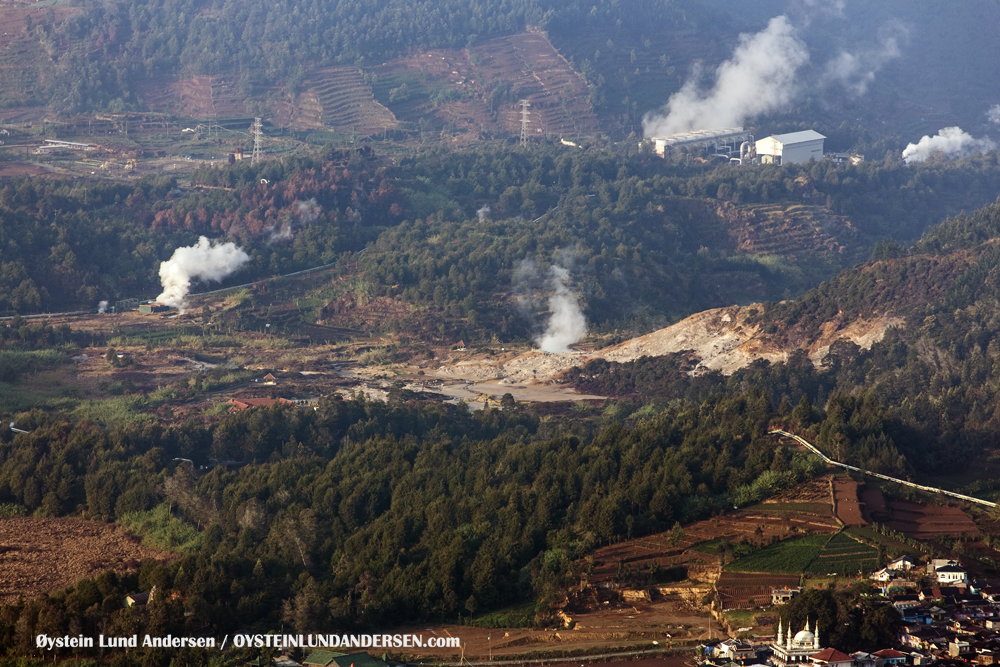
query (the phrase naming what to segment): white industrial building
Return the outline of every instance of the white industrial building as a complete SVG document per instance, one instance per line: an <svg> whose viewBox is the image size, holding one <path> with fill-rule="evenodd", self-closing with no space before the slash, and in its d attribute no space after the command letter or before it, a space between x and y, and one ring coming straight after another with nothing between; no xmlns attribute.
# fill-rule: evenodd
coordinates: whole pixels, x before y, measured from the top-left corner
<svg viewBox="0 0 1000 667"><path fill-rule="evenodd" d="M807 162L811 159L819 160L823 158L823 151L825 136L812 130L770 136L755 142L756 151L760 164L794 164Z"/></svg>

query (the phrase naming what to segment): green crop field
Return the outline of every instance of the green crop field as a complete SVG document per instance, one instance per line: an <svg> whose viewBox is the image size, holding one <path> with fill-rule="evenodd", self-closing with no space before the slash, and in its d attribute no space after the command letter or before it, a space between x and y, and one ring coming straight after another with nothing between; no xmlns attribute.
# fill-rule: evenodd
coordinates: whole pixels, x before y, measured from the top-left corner
<svg viewBox="0 0 1000 667"><path fill-rule="evenodd" d="M810 535L804 537L785 540L769 546L744 558L739 559L726 567L726 571L743 572L798 573L804 572L830 539L830 535Z"/></svg>
<svg viewBox="0 0 1000 667"><path fill-rule="evenodd" d="M869 572L878 568L878 555L877 550L852 538L844 532L834 535L819 553L809 567L812 571L822 574L853 575L862 572Z"/></svg>

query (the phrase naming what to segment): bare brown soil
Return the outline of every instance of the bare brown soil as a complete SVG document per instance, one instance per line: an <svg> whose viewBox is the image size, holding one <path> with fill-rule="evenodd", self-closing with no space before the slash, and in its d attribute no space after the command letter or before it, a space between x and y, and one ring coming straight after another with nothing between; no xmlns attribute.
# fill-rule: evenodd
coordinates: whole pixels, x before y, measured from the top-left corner
<svg viewBox="0 0 1000 667"><path fill-rule="evenodd" d="M122 571L135 568L146 559L169 560L170 555L142 546L135 537L114 525L79 519L62 518L58 519L20 517L0 519L0 604L14 603L20 595L30 599L72 585L84 578L91 577L107 569Z"/></svg>
<svg viewBox="0 0 1000 667"><path fill-rule="evenodd" d="M59 176L35 164L20 162L0 162L0 177L33 176L37 177L44 176L58 177Z"/></svg>
<svg viewBox="0 0 1000 667"><path fill-rule="evenodd" d="M859 497L861 502L863 517L867 523L883 522L890 517L890 513L884 497L880 489L866 485L859 493Z"/></svg>
<svg viewBox="0 0 1000 667"><path fill-rule="evenodd" d="M801 578L797 575L786 575L755 573L724 572L716 583L716 588L719 595L723 611L761 608L771 606L771 592L775 589L798 587Z"/></svg>
<svg viewBox="0 0 1000 667"><path fill-rule="evenodd" d="M851 479L838 478L833 481L834 498L836 509L836 516L848 527L869 525L863 516L858 495L858 483Z"/></svg>
<svg viewBox="0 0 1000 667"><path fill-rule="evenodd" d="M431 636L449 636L461 638L466 659L503 659L531 652L589 650L640 650L666 647L672 641L710 638L710 625L714 625L714 637L720 636L718 623L711 623L708 613L693 610L690 605L672 596L654 602L622 606L604 605L600 609L568 614L575 627L557 629L487 628L453 625L415 626L404 631ZM462 649L424 649L410 651L413 657L457 657L462 654ZM662 662L658 659L648 659L650 665L671 665L677 667L685 663L676 659ZM647 661L622 663L635 666Z"/></svg>
<svg viewBox="0 0 1000 667"><path fill-rule="evenodd" d="M957 507L932 505L892 500L889 504L892 514L892 519L886 522L886 527L917 539L932 539L936 537L957 537L964 536L975 537L980 534L979 528L972 519Z"/></svg>

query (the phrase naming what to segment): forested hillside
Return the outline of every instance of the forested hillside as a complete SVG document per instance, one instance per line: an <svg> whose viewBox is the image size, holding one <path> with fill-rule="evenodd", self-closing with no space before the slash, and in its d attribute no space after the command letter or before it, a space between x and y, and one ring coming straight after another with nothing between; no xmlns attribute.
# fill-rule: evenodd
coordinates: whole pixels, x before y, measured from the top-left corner
<svg viewBox="0 0 1000 667"><path fill-rule="evenodd" d="M760 476L772 491L814 475L817 463L781 448L765 432L771 412L766 395L752 391L646 413L643 419L624 420L615 412L568 418L543 417L511 401L505 409L469 414L464 407L325 398L316 412L286 407L232 414L213 427L149 425L112 431L35 412L17 417L29 435L0 434L0 505L52 516L86 511L88 517L122 521L185 553L169 566L151 562L124 580L109 572L50 598L0 609L0 641L29 653L36 633L146 632L185 634L209 620L221 632L286 623L303 633L334 627L381 627L406 620L453 619L515 601L538 598L540 613L581 575L582 558L598 544L696 519L748 492ZM153 614L138 616L120 606L124 593L156 585L168 602ZM212 458L233 457L248 464L232 471L221 467L199 477L178 456L201 464Z"/></svg>
<svg viewBox="0 0 1000 667"><path fill-rule="evenodd" d="M834 458L879 471L935 480L937 475L958 474L970 492L993 494L997 488L995 434L1000 425L1000 361L997 274L1000 268L1000 201L968 215L960 215L930 229L910 247L882 243L875 253L879 259L843 273L794 300L764 304L757 316L775 342L794 348L795 341L806 340L835 317L844 322L890 314L904 318L905 326L891 330L867 351L850 342L835 343L817 369L803 352L795 353L787 363L758 362L727 377L716 374L692 378L685 372L692 364L685 356L640 359L623 365L597 361L569 372L569 377L581 390L631 398L656 396L658 402L681 398L697 400L718 390L733 391L753 386L765 392L784 417L808 434Z"/></svg>
<svg viewBox="0 0 1000 667"><path fill-rule="evenodd" d="M251 255L250 265L232 280L243 282L338 261L358 277L349 289L362 297L391 296L433 313L443 314L470 331L518 338L531 333L515 298L526 286L517 276L526 263L566 262L583 297L588 321L605 328L649 329L709 307L771 299L799 293L864 258L881 239L907 241L944 216L993 199L1000 188L1000 172L995 155L914 166L880 160L847 167L826 163L743 169L688 160L672 163L648 154L542 146L524 152L496 146L457 152L433 150L395 161L331 149L315 157L198 170L193 176L194 188L178 189L171 179L146 180L131 184L88 184L24 178L0 185L0 236L9 253L0 272L0 308L23 313L91 307L99 300L156 296L158 263L199 235L236 239Z"/></svg>

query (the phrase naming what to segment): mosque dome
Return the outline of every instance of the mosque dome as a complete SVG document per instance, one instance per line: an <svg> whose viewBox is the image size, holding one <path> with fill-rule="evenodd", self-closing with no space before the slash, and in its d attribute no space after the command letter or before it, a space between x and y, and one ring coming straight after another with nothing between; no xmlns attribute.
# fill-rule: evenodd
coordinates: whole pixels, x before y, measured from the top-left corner
<svg viewBox="0 0 1000 667"><path fill-rule="evenodd" d="M815 638L814 633L807 630L802 630L796 633L792 641L792 646L799 648L809 648L813 646Z"/></svg>

